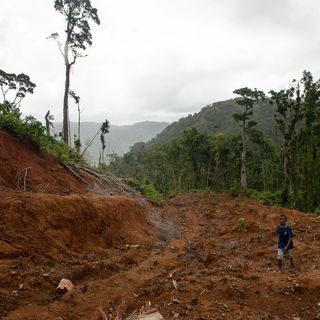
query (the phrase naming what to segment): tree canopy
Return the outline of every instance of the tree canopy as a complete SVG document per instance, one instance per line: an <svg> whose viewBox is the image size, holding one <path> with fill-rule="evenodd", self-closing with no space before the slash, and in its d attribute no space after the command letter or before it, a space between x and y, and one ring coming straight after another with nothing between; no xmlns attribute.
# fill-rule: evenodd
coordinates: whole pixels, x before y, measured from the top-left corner
<svg viewBox="0 0 320 320"><path fill-rule="evenodd" d="M8 73L0 69L0 84L1 92L3 97L3 101L6 101L10 103L12 107L19 107L22 101L28 93L33 95L36 84L31 81L29 76L23 73L18 74L12 73Z"/></svg>

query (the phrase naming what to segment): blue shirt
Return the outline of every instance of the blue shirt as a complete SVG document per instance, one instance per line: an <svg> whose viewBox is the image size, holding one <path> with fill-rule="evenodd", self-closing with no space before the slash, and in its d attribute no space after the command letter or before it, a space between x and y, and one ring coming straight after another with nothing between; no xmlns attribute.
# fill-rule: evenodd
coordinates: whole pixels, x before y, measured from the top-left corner
<svg viewBox="0 0 320 320"><path fill-rule="evenodd" d="M280 249L282 249L287 245L290 238L293 238L293 233L291 227L287 225L283 226L283 227L278 225L277 227L277 231L276 231L279 236L278 247ZM289 250L293 248L293 241L292 240L289 246L288 249Z"/></svg>

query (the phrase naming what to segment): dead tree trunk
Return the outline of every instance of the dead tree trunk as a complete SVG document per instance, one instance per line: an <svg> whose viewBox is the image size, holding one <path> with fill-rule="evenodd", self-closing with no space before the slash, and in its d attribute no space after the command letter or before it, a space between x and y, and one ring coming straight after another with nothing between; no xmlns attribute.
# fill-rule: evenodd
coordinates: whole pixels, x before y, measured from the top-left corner
<svg viewBox="0 0 320 320"><path fill-rule="evenodd" d="M46 126L46 131L48 136L50 136L50 121L49 117L50 113L50 111L49 109L45 116Z"/></svg>
<svg viewBox="0 0 320 320"><path fill-rule="evenodd" d="M68 101L68 97L70 85L70 73L71 67L70 63L69 63L66 58L66 70L65 77L66 75L65 86L64 96L63 105L63 141L67 144L69 144L69 114Z"/></svg>
<svg viewBox="0 0 320 320"><path fill-rule="evenodd" d="M77 103L78 111L78 138L79 142L81 141L80 138L81 127L80 129L81 124L80 113L81 113L80 111L80 107L79 103Z"/></svg>

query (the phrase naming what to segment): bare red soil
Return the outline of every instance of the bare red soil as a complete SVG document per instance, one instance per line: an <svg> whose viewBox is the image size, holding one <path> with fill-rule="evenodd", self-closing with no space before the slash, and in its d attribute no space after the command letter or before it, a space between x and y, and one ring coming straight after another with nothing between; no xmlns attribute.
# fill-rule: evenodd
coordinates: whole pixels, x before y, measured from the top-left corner
<svg viewBox="0 0 320 320"><path fill-rule="evenodd" d="M8 320L74 320L83 319L94 320L103 319L99 310L100 305L110 319L124 319L147 304L155 307L166 318L231 320L235 319L274 320L285 319L320 320L320 218L296 211L267 206L248 201L240 201L225 195L209 194L188 194L177 196L161 208L155 207L140 199L117 196L107 196L90 193L65 195L44 193L14 192L12 183L9 190L0 191L0 318ZM283 272L278 271L276 265L277 240L275 230L279 214L286 213L295 233L294 268L285 263ZM75 290L55 300L54 291L62 278L70 279L75 285ZM248 228L244 231L239 231L239 221L241 217L245 218ZM32 155L36 160L27 164L34 167L41 156L36 153ZM36 179L52 181L47 172ZM61 167L61 178L65 174L69 178L69 172ZM0 181L9 182L3 175L0 168ZM65 190L72 191L70 184ZM83 190L81 185L76 191ZM10 157L8 150L8 166Z"/></svg>
<svg viewBox="0 0 320 320"><path fill-rule="evenodd" d="M17 257L21 256L26 258L30 257L36 262L52 260L60 262L83 255L84 252L92 252L129 243L139 243L144 244L152 239L152 225L146 221L146 208L127 198L117 196L107 197L90 194L84 195L74 195L64 196L48 194L40 194L22 193L17 195L10 193L0 193L1 230L0 247L0 257L4 258ZM4 241L8 239L9 243Z"/></svg>
<svg viewBox="0 0 320 320"><path fill-rule="evenodd" d="M5 131L0 129L0 187L9 189L24 190L24 184L25 170L29 168L26 177L26 190L37 192L54 193L65 194L82 192L86 190L86 186L77 180L71 173L66 171L63 166L58 160L51 156L42 154L31 144L27 144L20 141L9 134Z"/></svg>

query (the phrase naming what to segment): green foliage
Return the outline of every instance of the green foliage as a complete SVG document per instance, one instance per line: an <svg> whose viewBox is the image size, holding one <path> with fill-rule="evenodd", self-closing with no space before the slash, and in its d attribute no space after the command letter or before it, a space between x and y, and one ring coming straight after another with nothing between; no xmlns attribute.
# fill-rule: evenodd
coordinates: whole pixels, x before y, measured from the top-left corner
<svg viewBox="0 0 320 320"><path fill-rule="evenodd" d="M152 201L158 204L162 204L165 202L165 198L156 190L155 186L146 180L139 181L139 180L132 178L130 178L126 180L128 185L140 192L147 198Z"/></svg>
<svg viewBox="0 0 320 320"><path fill-rule="evenodd" d="M73 90L69 90L69 94L74 100L77 105L79 105L80 101L80 96L77 95Z"/></svg>
<svg viewBox="0 0 320 320"><path fill-rule="evenodd" d="M307 211L313 211L320 206L320 99L320 82L314 80L310 72L304 71L303 75L300 81L294 80L288 89L277 92L271 91L272 102L277 106L275 117L278 127L282 135L281 152L283 159L283 172L284 178L282 204Z"/></svg>
<svg viewBox="0 0 320 320"><path fill-rule="evenodd" d="M248 192L251 198L268 205L279 205L296 208L314 213L320 206L320 81L314 81L310 72L304 72L300 81L294 81L289 88L277 92L271 91L267 101L256 107L254 103L265 98L262 92L245 88L234 91L242 96L234 101L221 102L205 107L197 114L184 118L169 126L155 139L149 143L138 143L133 146L128 154L112 159L108 169L124 177L133 177L139 180L146 178L164 195L195 190L211 190L221 192L229 192L236 197L240 191L240 164L242 159L246 160ZM240 129L233 124L233 115L246 131L239 137ZM276 127L278 135L272 134L267 130L268 126ZM244 139L247 145L244 157L243 144Z"/></svg>
<svg viewBox="0 0 320 320"><path fill-rule="evenodd" d="M43 152L54 155L64 162L71 162L82 161L77 152L66 145L62 142L57 140L53 137L46 134L46 127L42 125L42 123L31 116L28 116L22 119L19 109L15 107L9 108L6 102L5 104L0 104L0 127L16 137L26 142L31 142Z"/></svg>
<svg viewBox="0 0 320 320"><path fill-rule="evenodd" d="M233 114L233 117L241 129L241 141L240 145L241 149L241 164L240 173L241 177L240 179L241 191L240 189L241 195L247 195L247 149L248 141L247 143L248 135L248 131L256 126L257 122L252 119L253 114L252 110L255 104L260 101L265 99L265 95L262 91L258 91L257 89L252 90L246 87L234 91L235 94L240 95L240 97L236 99L237 104L238 104L242 107L241 113L237 113Z"/></svg>
<svg viewBox="0 0 320 320"><path fill-rule="evenodd" d="M318 216L320 216L320 208L316 208L314 211L314 213Z"/></svg>
<svg viewBox="0 0 320 320"><path fill-rule="evenodd" d="M259 238L262 239L265 237L265 233L266 233L264 228L261 227L259 230Z"/></svg>
<svg viewBox="0 0 320 320"><path fill-rule="evenodd" d="M92 36L90 24L89 22L92 21L99 25L100 22L97 9L92 7L90 0L54 0L54 6L55 10L63 15L66 21L64 45L59 39L59 34L56 32L51 34L48 38L56 41L60 52L64 59L66 80L65 78L65 86L63 104L63 139L66 144L69 144L69 122L68 118L69 110L69 94L73 97L79 108L79 97L72 91L70 91L70 75L71 69L78 59L86 56L84 53L88 46L92 46ZM80 139L80 134L78 134L78 138ZM80 110L79 112L79 118L80 116Z"/></svg>
<svg viewBox="0 0 320 320"><path fill-rule="evenodd" d="M109 169L127 178L134 177L139 180L146 178L163 194L168 195L176 192L187 191L191 189L206 189L209 183L211 174L210 168L211 164L211 142L208 136L200 133L194 129L185 131L181 138L166 145L153 145L147 148L145 143L137 143L132 147L130 152L124 155L124 157L111 160L109 165Z"/></svg>
<svg viewBox="0 0 320 320"><path fill-rule="evenodd" d="M202 108L199 112L192 115L191 114L172 123L153 139L149 144L164 144L168 143L174 139L178 139L183 133L183 131L191 128L195 128L200 132L211 136L216 133L221 132L227 135L236 135L240 133L240 128L235 123L233 116L233 114L241 112L241 106L239 106L234 98L233 100L229 100L212 103ZM277 106L270 104L267 100L254 106L252 110L253 112L253 120L257 122L256 128L264 134L264 136L270 139L274 142L278 142L278 134L275 125L274 113Z"/></svg>
<svg viewBox="0 0 320 320"><path fill-rule="evenodd" d="M105 164L106 160L105 159L105 148L106 150L105 136L108 132L109 133L110 126L108 120L104 120L106 121L101 125L100 132L101 130L100 139L102 147L102 153L100 154L99 161L99 165L101 164Z"/></svg>
<svg viewBox="0 0 320 320"><path fill-rule="evenodd" d="M96 24L100 24L97 9L92 7L90 0L55 0L54 5L55 10L65 16L67 23L67 28L66 32L68 35L68 44L73 51L81 50L85 50L87 45L92 46L92 36L90 27L89 22L91 20L95 22ZM58 34L56 33L52 35L58 36Z"/></svg>
<svg viewBox="0 0 320 320"><path fill-rule="evenodd" d="M103 135L107 134L109 132L110 126L109 122L110 121L106 120L102 123L100 130Z"/></svg>
<svg viewBox="0 0 320 320"><path fill-rule="evenodd" d="M249 189L248 192L249 197L266 205L278 205L280 206L282 202L282 191L277 191L273 192L267 191L260 191Z"/></svg>
<svg viewBox="0 0 320 320"><path fill-rule="evenodd" d="M56 157L61 161L65 163L84 162L83 158L82 158L76 150L71 148L63 142L57 140L53 137L44 136L39 142L35 141L32 141L39 145L40 149L44 152L52 155Z"/></svg>
<svg viewBox="0 0 320 320"><path fill-rule="evenodd" d="M240 192L240 186L238 182L234 181L231 186L229 190L231 196L235 197L239 196Z"/></svg>
<svg viewBox="0 0 320 320"><path fill-rule="evenodd" d="M79 138L75 135L74 136L74 146L78 153L80 153L81 146L81 142Z"/></svg>
<svg viewBox="0 0 320 320"><path fill-rule="evenodd" d="M241 217L239 220L239 230L243 232L246 231L247 231L247 223L245 219L246 218Z"/></svg>
<svg viewBox="0 0 320 320"><path fill-rule="evenodd" d="M240 155L239 136L218 133L212 138L205 134L201 133L195 129L185 130L182 136L178 139L173 140L167 144L158 144L150 145L143 143L137 143L132 147L130 152L121 157L114 157L108 165L108 169L116 174L125 178L134 177L139 180L148 178L162 194L167 195L194 190L208 190L231 192L237 196L239 192L239 179ZM275 149L266 147L267 144L258 148L256 144L261 144L263 140L263 134L261 139L253 143L248 153L248 162L253 163L257 161L249 181L250 185L257 186L263 190L264 186L273 189L279 184L274 178L274 176L269 178L268 174L279 167L274 163L274 159L278 160ZM265 183L258 183L262 174L268 178ZM266 154L265 162L258 162Z"/></svg>
<svg viewBox="0 0 320 320"><path fill-rule="evenodd" d="M13 108L19 107L22 100L25 97L27 93L33 94L36 84L31 81L29 76L25 74L21 73L21 74L8 73L0 69L0 90L3 96L3 101L8 103ZM12 92L11 100L9 96Z"/></svg>

